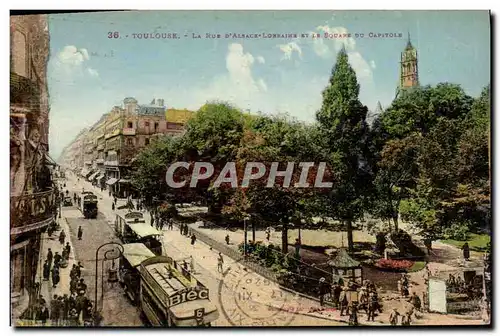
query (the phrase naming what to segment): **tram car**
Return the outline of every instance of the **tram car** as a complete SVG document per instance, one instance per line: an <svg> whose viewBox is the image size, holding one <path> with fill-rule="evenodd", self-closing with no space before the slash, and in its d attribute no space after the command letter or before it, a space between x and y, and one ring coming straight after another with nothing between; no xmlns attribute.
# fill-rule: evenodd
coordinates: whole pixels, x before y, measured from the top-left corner
<svg viewBox="0 0 500 336"><path fill-rule="evenodd" d="M78 200L78 206L80 210L83 214L86 219L91 218L97 218L98 210L98 197L91 192L84 192L79 195Z"/></svg>
<svg viewBox="0 0 500 336"><path fill-rule="evenodd" d="M156 255L162 255L162 233L151 226L146 224L142 213L138 212L130 212L122 216L117 213L115 221L115 230L116 234L125 244L134 243L142 243Z"/></svg>
<svg viewBox="0 0 500 336"><path fill-rule="evenodd" d="M218 310L209 297L209 290L182 267L180 263L167 256L156 256L145 260L139 265L138 269L140 276L139 303L141 312L152 326L161 327L209 327L219 316Z"/></svg>

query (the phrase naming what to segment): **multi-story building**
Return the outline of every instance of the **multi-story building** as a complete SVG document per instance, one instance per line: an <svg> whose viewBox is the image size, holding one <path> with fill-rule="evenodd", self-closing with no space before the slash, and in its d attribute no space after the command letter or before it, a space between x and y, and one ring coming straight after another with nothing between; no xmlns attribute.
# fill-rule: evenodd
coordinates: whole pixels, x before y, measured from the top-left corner
<svg viewBox="0 0 500 336"><path fill-rule="evenodd" d="M122 106L114 106L110 112L103 115L90 129L84 137L77 137L64 153L60 161L76 163L80 170L81 175L101 187L105 187L111 192L119 196L125 196L131 193L130 180L130 173L131 164L138 153L159 135L178 135L183 133L186 121L195 113L185 110L166 109L163 99L155 99L149 104L139 104L135 98L129 97L123 100ZM82 154L78 154L80 147Z"/></svg>
<svg viewBox="0 0 500 336"><path fill-rule="evenodd" d="M49 168L48 146L49 112L46 67L49 51L49 37L46 15L30 15L26 16L10 16L11 53L10 62L11 69L10 74L10 186L10 241L12 317L17 320L37 296L36 273L42 246L41 233L55 220L57 212L57 191L52 182L51 172Z"/></svg>
<svg viewBox="0 0 500 336"><path fill-rule="evenodd" d="M82 171L84 159L83 146L83 142L87 135L88 129L84 128L69 145L65 147L58 160L59 164L66 169L68 169L78 173Z"/></svg>

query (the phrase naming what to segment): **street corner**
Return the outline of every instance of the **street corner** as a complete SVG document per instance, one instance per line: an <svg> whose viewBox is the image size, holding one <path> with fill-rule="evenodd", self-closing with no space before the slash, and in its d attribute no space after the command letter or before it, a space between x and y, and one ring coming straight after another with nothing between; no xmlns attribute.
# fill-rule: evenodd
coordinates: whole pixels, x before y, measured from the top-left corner
<svg viewBox="0 0 500 336"><path fill-rule="evenodd" d="M258 327L277 326L282 327L290 325L295 318L295 314L290 313L293 307L298 307L297 299L295 296L283 291L273 282L260 276L249 270L238 262L234 262L228 266L223 273L219 283L218 298L222 313L232 326L254 326Z"/></svg>

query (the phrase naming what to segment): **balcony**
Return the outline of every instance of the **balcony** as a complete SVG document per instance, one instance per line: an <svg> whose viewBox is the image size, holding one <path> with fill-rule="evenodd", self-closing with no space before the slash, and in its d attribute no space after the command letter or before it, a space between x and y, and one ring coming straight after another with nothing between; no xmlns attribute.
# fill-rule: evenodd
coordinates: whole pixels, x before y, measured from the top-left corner
<svg viewBox="0 0 500 336"><path fill-rule="evenodd" d="M48 225L54 218L58 207L57 200L57 192L54 188L45 192L25 194L18 196L10 196L11 234L14 235L42 228Z"/></svg>
<svg viewBox="0 0 500 336"><path fill-rule="evenodd" d="M37 83L29 78L24 77L12 72L10 74L10 101L11 105L15 105L37 111L40 107L40 91L38 83Z"/></svg>
<svg viewBox="0 0 500 336"><path fill-rule="evenodd" d="M122 134L125 135L135 135L136 133L136 129L134 128L124 128Z"/></svg>
<svg viewBox="0 0 500 336"><path fill-rule="evenodd" d="M119 166L119 164L118 160L114 160L112 161L104 161L104 165L107 166Z"/></svg>

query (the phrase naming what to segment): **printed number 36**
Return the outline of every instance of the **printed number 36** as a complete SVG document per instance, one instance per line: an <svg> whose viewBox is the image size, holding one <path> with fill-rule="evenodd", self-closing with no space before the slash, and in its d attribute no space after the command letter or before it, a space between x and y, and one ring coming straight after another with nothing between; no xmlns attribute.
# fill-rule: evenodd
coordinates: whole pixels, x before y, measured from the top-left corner
<svg viewBox="0 0 500 336"><path fill-rule="evenodd" d="M117 32L108 32L108 38L119 38L119 33Z"/></svg>

